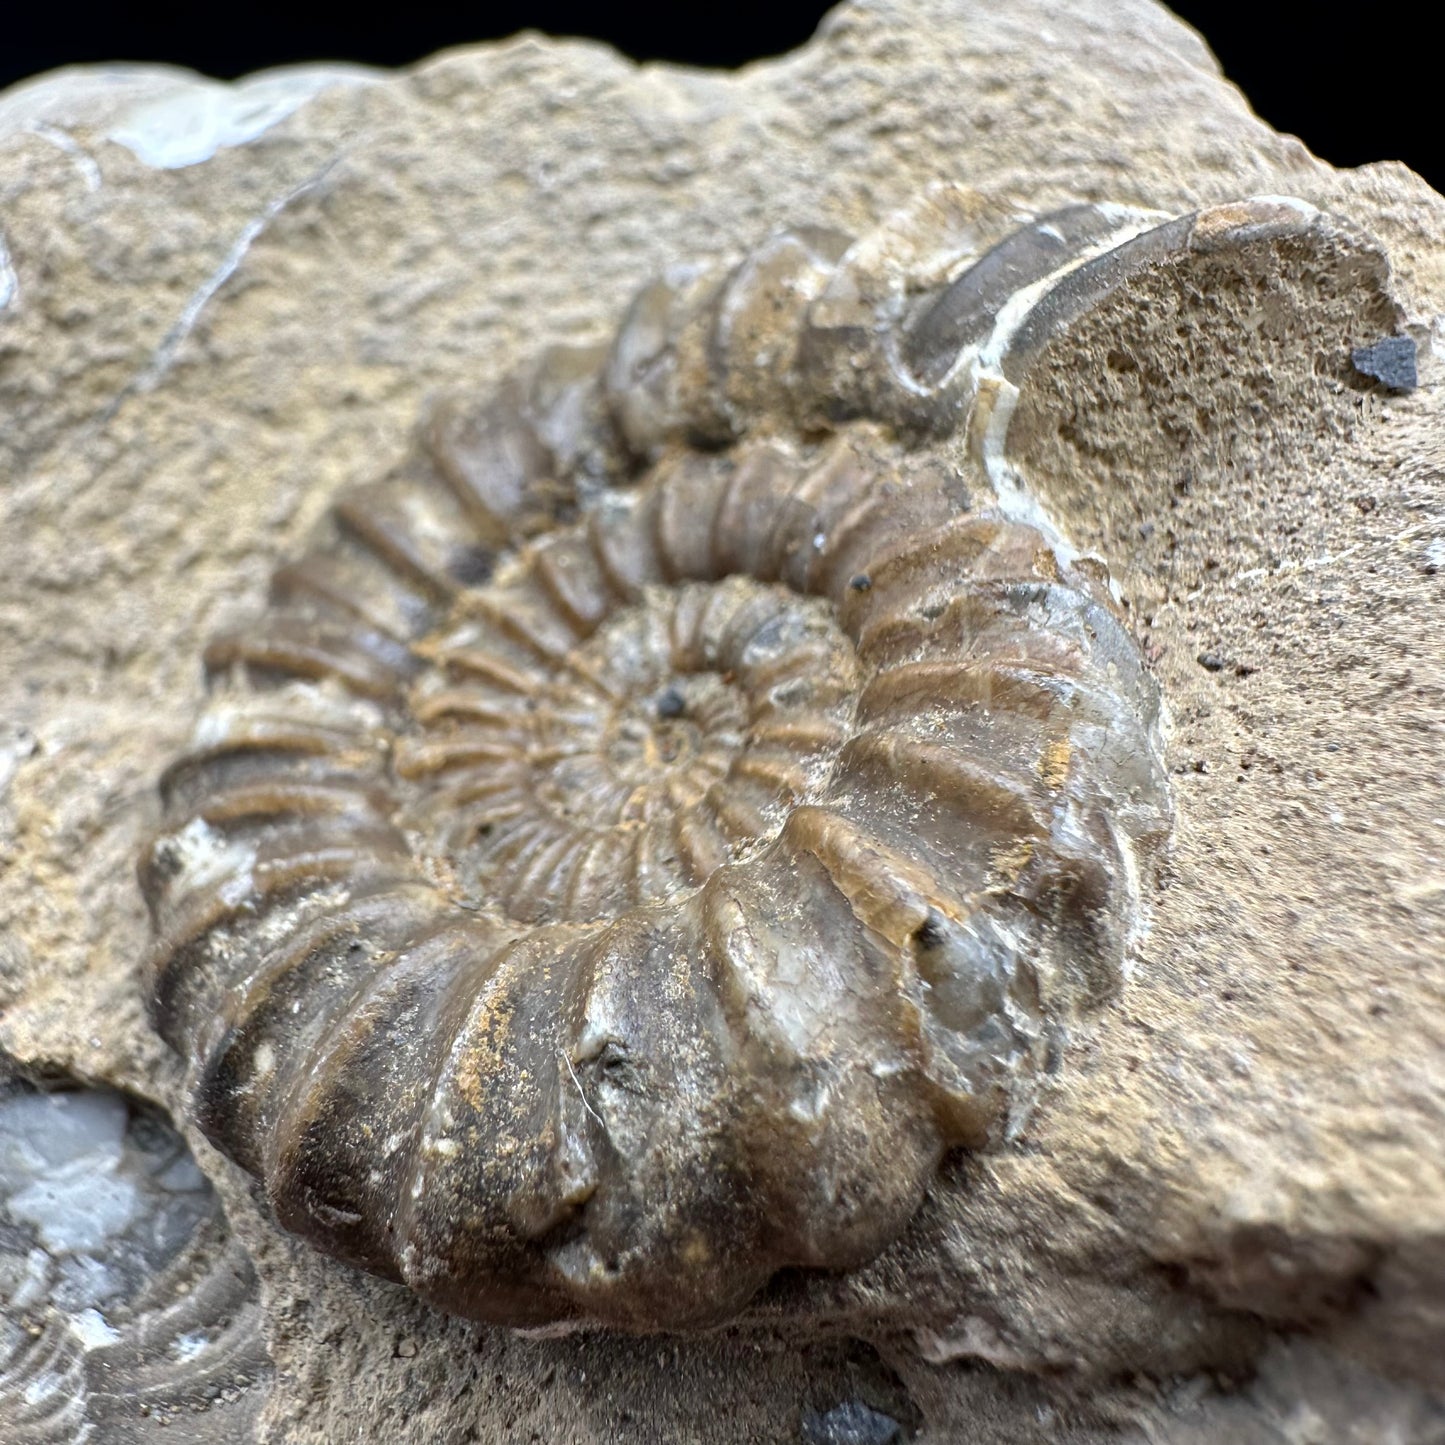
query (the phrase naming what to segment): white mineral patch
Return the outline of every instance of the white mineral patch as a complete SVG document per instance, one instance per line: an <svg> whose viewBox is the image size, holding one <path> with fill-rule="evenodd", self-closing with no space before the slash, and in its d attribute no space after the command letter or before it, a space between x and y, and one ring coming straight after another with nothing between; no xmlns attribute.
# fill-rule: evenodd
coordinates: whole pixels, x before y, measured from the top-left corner
<svg viewBox="0 0 1445 1445"><path fill-rule="evenodd" d="M1312 219L1320 215L1318 208L1296 197L1281 194L1261 193L1247 198L1247 203L1258 203L1267 204L1291 211L1305 219Z"/></svg>
<svg viewBox="0 0 1445 1445"><path fill-rule="evenodd" d="M111 1327L98 1310L92 1308L81 1311L69 1321L71 1331L87 1350L115 1343L120 1337L117 1331Z"/></svg>
<svg viewBox="0 0 1445 1445"><path fill-rule="evenodd" d="M185 1362L195 1359L208 1348L210 1342L204 1334L190 1333L177 1338L170 1346L172 1353L178 1361Z"/></svg>
<svg viewBox="0 0 1445 1445"><path fill-rule="evenodd" d="M0 1101L0 1196L11 1194L35 1180L80 1161L89 1161L92 1167L110 1169L119 1160L128 1119L127 1105L119 1095L100 1091L21 1095Z"/></svg>
<svg viewBox="0 0 1445 1445"><path fill-rule="evenodd" d="M5 310L18 293L18 279L3 238L0 236L0 310Z"/></svg>
<svg viewBox="0 0 1445 1445"><path fill-rule="evenodd" d="M51 1284L51 1258L43 1249L35 1248L28 1251L24 1256L0 1254L0 1297L16 1310L26 1310L43 1300Z"/></svg>
<svg viewBox="0 0 1445 1445"><path fill-rule="evenodd" d="M119 1161L119 1150L114 1157L100 1152L71 1161L34 1180L29 1186L10 1195L6 1209L13 1218L34 1225L42 1244L54 1254L100 1251L109 1239L124 1232L135 1218L139 1195L134 1181L112 1173Z"/></svg>
<svg viewBox="0 0 1445 1445"><path fill-rule="evenodd" d="M63 1383L62 1378L50 1371L39 1375L27 1384L22 1397L26 1405L33 1407L50 1398Z"/></svg>
<svg viewBox="0 0 1445 1445"><path fill-rule="evenodd" d="M255 862L255 849L226 837L197 817L173 838L179 869L175 886L177 893L202 890L217 884L223 898L227 903L238 901L249 890L251 870Z"/></svg>
<svg viewBox="0 0 1445 1445"><path fill-rule="evenodd" d="M217 81L177 67L121 64L59 70L15 86L0 98L0 133L24 128L53 140L57 134L68 137L68 126L83 127L125 147L146 166L169 170L203 163L223 149L247 144L292 114L314 96L332 87L373 83L380 73L361 66L330 64L289 67L260 72L233 83Z"/></svg>
<svg viewBox="0 0 1445 1445"><path fill-rule="evenodd" d="M23 728L0 729L0 800L4 796L21 764L36 753L38 745L33 735ZM0 310L4 307L3 250L3 240L0 240Z"/></svg>
<svg viewBox="0 0 1445 1445"><path fill-rule="evenodd" d="M69 1254L55 1259L55 1275L50 1287L50 1300L60 1308L72 1310L92 1307L115 1299L124 1289L124 1281L103 1259L87 1254ZM114 1249L116 1241L108 1238L105 1242L107 1249Z"/></svg>

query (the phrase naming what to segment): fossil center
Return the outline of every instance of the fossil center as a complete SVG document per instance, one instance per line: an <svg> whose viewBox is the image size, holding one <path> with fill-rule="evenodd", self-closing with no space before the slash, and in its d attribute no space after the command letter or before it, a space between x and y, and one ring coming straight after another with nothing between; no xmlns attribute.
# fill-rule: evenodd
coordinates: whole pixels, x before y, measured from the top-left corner
<svg viewBox="0 0 1445 1445"><path fill-rule="evenodd" d="M644 816L651 796L703 784L703 780L718 775L711 756L725 748L729 759L736 750L748 721L746 711L727 679L713 672L689 677L673 675L647 699L620 707L608 725L601 752L619 783L631 784L636 790L619 815L624 819ZM567 797L558 795L557 802L562 811L570 811Z"/></svg>
<svg viewBox="0 0 1445 1445"><path fill-rule="evenodd" d="M408 819L445 859L477 906L493 905L520 921L590 921L699 886L712 871L775 836L791 806L815 800L840 746L857 672L853 649L824 602L745 577L648 587L636 602L619 607L574 645L522 671L506 648L526 623L504 581L465 606L482 620L461 620L430 651L446 691L419 688L417 711L423 731L398 748L399 767L420 789Z"/></svg>

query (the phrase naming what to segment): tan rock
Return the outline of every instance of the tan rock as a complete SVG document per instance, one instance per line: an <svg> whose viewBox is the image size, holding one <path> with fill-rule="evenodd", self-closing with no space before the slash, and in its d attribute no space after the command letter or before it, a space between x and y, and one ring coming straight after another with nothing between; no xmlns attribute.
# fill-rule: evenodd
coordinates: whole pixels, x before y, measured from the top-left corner
<svg viewBox="0 0 1445 1445"><path fill-rule="evenodd" d="M631 65L599 46L527 39L448 54L395 77L348 73L270 82L243 95L163 70L65 73L0 97L0 1051L173 1104L177 1066L146 1026L138 979L148 933L132 869L160 768L180 747L198 704L204 639L259 607L269 570L297 547L337 486L398 458L424 399L439 390L486 387L542 341L600 335L634 287L671 261L732 255L780 224L803 220L862 232L942 178L1036 209L1080 197L1181 212L1261 193L1300 197L1379 239L1420 358L1421 387L1406 397L1317 385L1316 343L1345 324L1330 300L1291 311L1336 329L1297 331L1298 361L1252 398L1223 358L1173 352L1170 432L1110 366L1108 327L1078 337L1077 363L1042 386L1028 445L1054 515L1119 572L1171 706L1178 831L1129 986L1070 1047L1054 1088L1011 1148L955 1161L902 1242L855 1276L785 1280L762 1298L748 1326L701 1338L524 1338L451 1321L275 1232L231 1165L197 1146L261 1275L276 1379L261 1425L265 1440L795 1440L801 1411L861 1397L932 1440L1279 1439L1311 1410L1328 1441L1353 1417L1402 1440L1435 1438L1445 1355L1445 814L1444 429L1437 343L1445 310L1445 202L1398 164L1337 173L1255 118L1191 31L1143 0L1028 0L1009 9L943 0L881 0L840 9L802 52L728 77ZM1152 357L1171 355L1158 331L1136 338Z"/></svg>

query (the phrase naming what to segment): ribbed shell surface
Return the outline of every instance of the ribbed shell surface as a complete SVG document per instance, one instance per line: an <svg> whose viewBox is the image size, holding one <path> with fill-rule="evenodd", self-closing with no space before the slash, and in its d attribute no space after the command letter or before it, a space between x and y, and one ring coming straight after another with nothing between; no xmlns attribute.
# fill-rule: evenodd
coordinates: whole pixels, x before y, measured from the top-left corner
<svg viewBox="0 0 1445 1445"><path fill-rule="evenodd" d="M455 1313L524 1326L579 1319L638 1329L700 1326L733 1315L778 1269L854 1267L903 1231L948 1149L996 1144L1028 1108L1032 1080L1071 1017L1118 986L1147 868L1170 825L1157 692L1101 563L1073 553L1010 460L1007 417L1033 357L1098 298L1233 225L1239 245L1309 221L1273 202L1178 220L1091 204L1021 223L947 189L862 241L807 229L772 237L727 272L676 271L643 291L605 346L549 351L485 398L435 406L400 471L342 494L309 552L277 573L268 610L208 649L209 700L190 749L162 778L163 822L140 867L155 924L153 1011L164 1036L190 1061L193 1111L208 1137L261 1180L283 1226Z"/></svg>

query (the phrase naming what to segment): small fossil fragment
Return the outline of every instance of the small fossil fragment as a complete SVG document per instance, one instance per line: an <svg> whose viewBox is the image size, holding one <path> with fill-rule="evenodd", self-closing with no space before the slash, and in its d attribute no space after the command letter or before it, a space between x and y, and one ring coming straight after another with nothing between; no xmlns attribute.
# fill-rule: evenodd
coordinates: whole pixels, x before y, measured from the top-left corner
<svg viewBox="0 0 1445 1445"><path fill-rule="evenodd" d="M772 237L725 274L680 269L642 291L607 348L550 351L486 399L437 407L398 473L343 494L309 553L278 571L266 614L209 647L210 698L190 749L162 778L163 822L140 867L157 934L151 986L158 1027L190 1063L194 1115L209 1137L261 1180L282 1225L455 1313L519 1326L583 1319L638 1329L697 1326L733 1315L779 1268L856 1266L902 1231L950 1147L988 1145L1021 1116L1059 1025L1118 985L1142 872L1170 825L1158 694L1100 564L1076 555L1048 520L1011 453L1008 421L1040 355L1143 270L1186 264L1196 251L1297 241L1319 218L1299 202L1255 201L1176 220L1121 207L1082 204L1023 224L960 188L938 187L908 214L859 241L808 228Z"/></svg>
<svg viewBox="0 0 1445 1445"><path fill-rule="evenodd" d="M159 1425L176 1422L175 1439L250 1439L250 1427L265 1398L272 1369L262 1338L257 1282L246 1254L228 1235L219 1201L179 1136L163 1117L114 1092L74 1087L42 1092L14 1073L0 1054L0 1437L9 1445L57 1445L62 1442L137 1440ZM193 1436L186 1427L204 1409L207 1423Z"/></svg>

